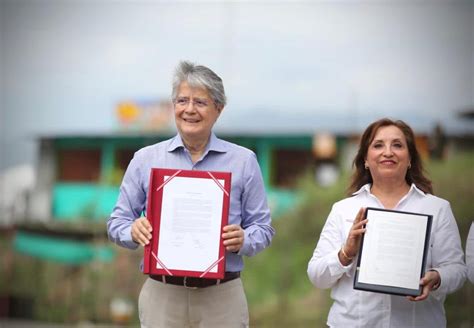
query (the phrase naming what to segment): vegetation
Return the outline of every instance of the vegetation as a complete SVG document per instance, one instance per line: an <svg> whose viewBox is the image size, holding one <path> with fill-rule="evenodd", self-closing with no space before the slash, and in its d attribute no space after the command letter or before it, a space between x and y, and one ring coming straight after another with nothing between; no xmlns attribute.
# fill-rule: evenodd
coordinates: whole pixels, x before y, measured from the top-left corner
<svg viewBox="0 0 474 328"><path fill-rule="evenodd" d="M328 290L319 290L312 286L307 277L306 271L308 262L319 238L320 233L333 203L345 196L345 189L348 185L349 173L345 172L336 184L328 188L319 187L313 183L313 176L309 174L301 178L299 185L302 200L299 206L290 213L274 221L276 233L272 246L254 258L247 259L244 274L244 281L251 311L252 326L263 327L324 327L331 302ZM474 215L474 169L474 152L455 156L446 161L429 161L426 169L434 184L435 194L450 201L459 228L464 250L468 231ZM474 323L472 309L474 302L474 286L467 282L463 288L447 297L445 305L449 327L472 327Z"/></svg>
<svg viewBox="0 0 474 328"><path fill-rule="evenodd" d="M301 202L293 211L273 221L277 233L270 248L252 258L245 259L246 269L242 272L250 309L252 327L324 327L331 302L329 290L318 290L311 285L306 274L307 265L333 203L344 197L350 173L344 172L334 186L323 188L315 185L313 175L309 174L301 178L298 186ZM7 295L29 300L33 306L31 315L36 319L52 322L91 322L106 323L111 321L109 306L113 298L120 297L136 303L140 289L145 277L138 272L138 266L141 256L141 251L130 251L115 246L116 256L112 263L95 262L84 266L69 266L37 260L15 253L11 246L11 233L0 238L2 252L0 272L0 296ZM427 163L427 170L434 184L436 194L450 201L458 224L464 248L469 227L474 216L474 169L474 153L453 157L444 162L434 161ZM445 305L449 327L472 327L474 323L472 309L474 302L474 286L467 282L461 290L448 296ZM127 323L131 326L137 326L138 321L136 309L134 317Z"/></svg>

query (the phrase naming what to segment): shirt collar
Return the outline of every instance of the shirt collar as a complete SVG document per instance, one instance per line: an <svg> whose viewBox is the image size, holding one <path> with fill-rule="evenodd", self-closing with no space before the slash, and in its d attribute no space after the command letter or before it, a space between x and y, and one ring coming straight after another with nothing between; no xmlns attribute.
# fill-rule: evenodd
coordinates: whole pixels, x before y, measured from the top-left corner
<svg viewBox="0 0 474 328"><path fill-rule="evenodd" d="M353 193L353 195L356 195L365 192L369 194L370 194L370 190L371 184L370 183L363 185L359 190ZM417 193L423 196L426 194L423 191L416 187L417 186L413 183L412 182L409 192L406 194L408 195L416 192Z"/></svg>
<svg viewBox="0 0 474 328"><path fill-rule="evenodd" d="M423 196L427 195L426 194L426 193L422 191L422 190L417 187L416 186L413 182L409 191L409 194L412 193L416 192L417 193Z"/></svg>
<svg viewBox="0 0 474 328"><path fill-rule="evenodd" d="M206 147L205 153L206 153L210 151L221 152L227 152L227 148L225 142L222 140L216 137L216 135L212 132L211 131L210 139ZM171 140L171 142L167 149L168 152L172 152L179 148L183 148L184 150L184 144L181 137L179 133Z"/></svg>
<svg viewBox="0 0 474 328"><path fill-rule="evenodd" d="M362 193L365 192L370 194L370 190L371 184L369 183L364 185L360 188L360 189L353 193L352 195L357 195Z"/></svg>

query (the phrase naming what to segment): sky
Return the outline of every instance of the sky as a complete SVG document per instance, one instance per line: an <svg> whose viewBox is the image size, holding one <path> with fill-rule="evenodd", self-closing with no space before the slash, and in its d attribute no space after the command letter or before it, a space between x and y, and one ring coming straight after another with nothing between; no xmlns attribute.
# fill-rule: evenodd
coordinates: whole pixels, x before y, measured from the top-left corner
<svg viewBox="0 0 474 328"><path fill-rule="evenodd" d="M0 169L36 161L36 141L39 136L72 133L114 133L118 125L115 113L117 103L124 100L169 99L173 71L180 60L188 60L208 66L222 77L229 101L216 126L216 131L293 133L326 130L339 132L363 130L372 120L387 116L404 119L419 132L428 132L436 122L441 122L449 133L474 133L473 123L458 120L458 112L474 108L474 1L408 1L402 0L338 1L221 1L45 0L0 0L0 126L1 146Z"/></svg>

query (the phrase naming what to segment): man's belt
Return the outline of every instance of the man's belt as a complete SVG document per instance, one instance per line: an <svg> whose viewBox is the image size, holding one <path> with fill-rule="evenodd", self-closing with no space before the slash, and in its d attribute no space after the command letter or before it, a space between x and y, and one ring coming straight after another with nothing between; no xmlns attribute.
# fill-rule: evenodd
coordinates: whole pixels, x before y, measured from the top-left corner
<svg viewBox="0 0 474 328"><path fill-rule="evenodd" d="M210 279L194 277L167 276L165 275L149 275L150 278L157 281L167 284L182 286L195 289L198 288L203 288L215 285L217 285L236 279L240 277L240 272L225 272L225 275L223 279Z"/></svg>

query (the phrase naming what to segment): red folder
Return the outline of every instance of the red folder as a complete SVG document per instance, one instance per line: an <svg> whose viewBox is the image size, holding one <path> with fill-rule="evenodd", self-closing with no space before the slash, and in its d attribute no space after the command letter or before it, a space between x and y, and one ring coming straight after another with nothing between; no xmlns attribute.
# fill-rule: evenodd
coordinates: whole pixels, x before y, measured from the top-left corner
<svg viewBox="0 0 474 328"><path fill-rule="evenodd" d="M147 206L147 218L153 227L152 236L149 244L144 247L144 262L143 273L148 274L157 274L173 276L182 276L208 278L219 279L223 279L225 272L225 249L222 238L222 229L228 222L231 182L231 172L219 172L188 170L172 169L152 168L150 175L150 179ZM220 227L219 232L218 245L212 245L215 249L215 260L205 264L206 269L200 270L191 270L180 267L173 267L166 263L160 256L160 229L162 216L163 202L163 193L167 192L166 185L174 180L177 177L183 177L193 179L209 179L214 182L219 193L222 192L222 214L220 218ZM186 261L191 258L200 256L198 251L180 259L180 261ZM172 221L174 217L167 219Z"/></svg>

